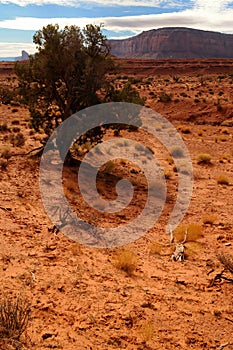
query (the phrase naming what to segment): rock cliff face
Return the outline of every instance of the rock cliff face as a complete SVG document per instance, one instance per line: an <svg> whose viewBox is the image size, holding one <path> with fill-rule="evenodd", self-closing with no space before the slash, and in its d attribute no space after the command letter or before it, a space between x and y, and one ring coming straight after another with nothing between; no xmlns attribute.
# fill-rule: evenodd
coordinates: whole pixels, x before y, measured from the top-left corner
<svg viewBox="0 0 233 350"><path fill-rule="evenodd" d="M19 57L16 57L15 59L16 61L29 60L29 56L27 52L23 50L22 53L23 54Z"/></svg>
<svg viewBox="0 0 233 350"><path fill-rule="evenodd" d="M111 47L111 54L123 58L140 58L149 59L153 58L157 59L176 58L233 58L233 34L224 34L216 32L207 31L185 28L177 28L164 28L143 32L137 36L121 40L109 40Z"/></svg>

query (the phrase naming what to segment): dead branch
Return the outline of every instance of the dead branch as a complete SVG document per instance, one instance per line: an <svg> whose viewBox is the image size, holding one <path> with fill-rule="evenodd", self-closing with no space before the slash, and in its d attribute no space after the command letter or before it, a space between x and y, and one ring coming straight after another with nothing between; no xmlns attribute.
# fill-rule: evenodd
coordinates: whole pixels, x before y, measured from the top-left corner
<svg viewBox="0 0 233 350"><path fill-rule="evenodd" d="M26 156L36 151L41 151L44 149L44 145L41 146L33 149L28 152L24 153L20 153L12 154L11 157L16 156ZM41 152L37 152L39 153Z"/></svg>
<svg viewBox="0 0 233 350"><path fill-rule="evenodd" d="M11 208L7 208L3 207L0 206L0 209L8 212L11 212L13 210Z"/></svg>
<svg viewBox="0 0 233 350"><path fill-rule="evenodd" d="M231 283L233 283L233 279L227 277L222 274L225 272L225 267L220 273L216 274L214 278L210 281L209 286L210 287L215 286L213 285L217 282L222 282L220 281L225 280Z"/></svg>
<svg viewBox="0 0 233 350"><path fill-rule="evenodd" d="M218 255L218 260L223 264L225 268L233 274L233 259L224 255L225 254L220 254L222 255Z"/></svg>

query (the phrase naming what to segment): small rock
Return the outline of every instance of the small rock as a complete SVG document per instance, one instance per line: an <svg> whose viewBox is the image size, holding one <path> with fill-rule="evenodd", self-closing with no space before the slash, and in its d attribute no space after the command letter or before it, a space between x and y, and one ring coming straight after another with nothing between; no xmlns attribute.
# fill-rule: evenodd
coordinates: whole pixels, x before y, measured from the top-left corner
<svg viewBox="0 0 233 350"><path fill-rule="evenodd" d="M42 339L45 340L52 337L54 335L50 333L45 333L42 335Z"/></svg>

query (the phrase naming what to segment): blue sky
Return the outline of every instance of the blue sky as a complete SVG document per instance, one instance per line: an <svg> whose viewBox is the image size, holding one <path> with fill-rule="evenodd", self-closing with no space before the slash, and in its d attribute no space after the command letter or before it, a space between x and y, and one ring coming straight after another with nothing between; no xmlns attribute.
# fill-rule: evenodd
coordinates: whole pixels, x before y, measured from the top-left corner
<svg viewBox="0 0 233 350"><path fill-rule="evenodd" d="M0 0L0 57L9 57L20 56L23 49L31 53L35 52L35 47L32 41L33 34L44 26L50 23L58 23L61 28L66 25L75 24L82 27L89 23L104 24L104 32L108 38L124 38L138 34L144 30L148 30L154 28L177 26L218 31L226 33L233 33L233 1L223 0L126 0L42 0L36 0L32 2L28 0Z"/></svg>

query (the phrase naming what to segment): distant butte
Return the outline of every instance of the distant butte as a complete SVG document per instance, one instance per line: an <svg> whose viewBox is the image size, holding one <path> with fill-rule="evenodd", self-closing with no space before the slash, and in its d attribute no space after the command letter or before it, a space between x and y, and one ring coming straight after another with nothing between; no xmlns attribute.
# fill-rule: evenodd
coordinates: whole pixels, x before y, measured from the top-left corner
<svg viewBox="0 0 233 350"><path fill-rule="evenodd" d="M126 58L155 59L168 59L211 58L233 58L233 34L225 34L217 32L200 30L180 27L171 27L167 28L154 29L143 32L136 36L125 39L117 40L109 40L111 48L111 54L117 57Z"/></svg>

